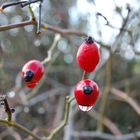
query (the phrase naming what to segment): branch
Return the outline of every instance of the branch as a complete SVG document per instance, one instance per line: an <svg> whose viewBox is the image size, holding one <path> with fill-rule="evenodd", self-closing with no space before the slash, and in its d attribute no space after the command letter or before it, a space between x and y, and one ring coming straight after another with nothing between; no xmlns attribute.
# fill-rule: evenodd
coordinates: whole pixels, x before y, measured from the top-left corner
<svg viewBox="0 0 140 140"><path fill-rule="evenodd" d="M136 101L127 94L126 93L115 88L112 88L111 90L112 94L113 94L118 97L122 99L130 105L136 112L140 117L140 107Z"/></svg>
<svg viewBox="0 0 140 140"><path fill-rule="evenodd" d="M53 31L54 32L58 33L62 35L72 35L83 36L87 36L87 34L83 32L73 30L69 29L64 29L57 27L44 23L41 24L42 29L49 30ZM12 29L17 28L23 27L29 25L33 25L37 26L37 22L33 20L28 20L30 21L25 21L17 23L6 25L4 25L0 26L0 31L4 31Z"/></svg>
<svg viewBox="0 0 140 140"><path fill-rule="evenodd" d="M98 131L102 131L103 127L103 122L105 110L107 103L109 95L110 87L111 89L112 75L112 58L111 49L110 52L110 57L107 63L106 70L106 78L107 76L106 80L107 78L106 82L106 86L104 91L102 101L101 99L101 104L99 108L99 111L100 115L98 123L97 128Z"/></svg>
<svg viewBox="0 0 140 140"><path fill-rule="evenodd" d="M140 131L132 133L126 134L125 134L121 136L116 137L110 134L101 132L97 132L91 131L93 132L89 131L83 131L77 132L79 131L74 131L73 134L74 137L79 138L90 138L88 137L93 138L98 138L104 140L129 140L136 139L140 137Z"/></svg>
<svg viewBox="0 0 140 140"><path fill-rule="evenodd" d="M13 127L19 129L17 130L21 130L27 134L31 136L36 140L41 140L41 138L34 134L29 130L17 123L13 121L9 122L8 120L1 120L0 118L0 123Z"/></svg>
<svg viewBox="0 0 140 140"><path fill-rule="evenodd" d="M60 34L56 34L54 38L54 40L52 45L48 51L48 55L47 58L46 58L41 62L44 64L45 64L50 61L51 61L52 57L52 53L57 44L61 38Z"/></svg>
<svg viewBox="0 0 140 140"><path fill-rule="evenodd" d="M16 111L12 108L10 108L9 104L6 98L7 97L3 95L3 96L0 97L0 101L1 105L3 105L5 109L6 114L7 112L8 119L7 119L9 123L10 124L12 120L12 113L14 113Z"/></svg>
<svg viewBox="0 0 140 140"><path fill-rule="evenodd" d="M121 136L122 134L120 130L119 130L115 124L116 123L114 123L108 118L104 116L103 120L103 124L116 136ZM97 112L93 111L95 112L88 112L89 115L98 121L100 117L100 114L96 111Z"/></svg>
<svg viewBox="0 0 140 140"><path fill-rule="evenodd" d="M55 61L58 56L60 52L55 53L53 56L53 59L52 56L52 52L61 38L62 37L58 34L56 34L54 39L53 43L48 52L48 57L43 60L42 63L45 64L51 60L53 60L48 64L50 65L47 65L45 69L45 73L42 78L38 85L28 94L27 98L30 99L36 94L34 93L38 93L37 92L41 87L46 79L49 69L50 71L51 65L54 61Z"/></svg>
<svg viewBox="0 0 140 140"><path fill-rule="evenodd" d="M53 130L47 138L47 140L53 140L54 137L61 131L62 131L67 124L69 116L69 111L71 102L75 99L74 98L73 96L70 100L69 96L66 97L66 101L65 110L64 119L58 127Z"/></svg>

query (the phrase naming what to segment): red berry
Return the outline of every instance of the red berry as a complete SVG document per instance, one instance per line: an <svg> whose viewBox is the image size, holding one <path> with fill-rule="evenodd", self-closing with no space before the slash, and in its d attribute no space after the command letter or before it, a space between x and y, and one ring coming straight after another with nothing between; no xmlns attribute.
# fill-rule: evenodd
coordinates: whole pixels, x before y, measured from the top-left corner
<svg viewBox="0 0 140 140"><path fill-rule="evenodd" d="M91 72L95 69L97 64L99 63L100 55L99 50L97 46L94 42L92 38L93 37L88 37L86 41L83 43L81 45L78 50L76 58L77 62L81 68L82 69L87 72Z"/></svg>
<svg viewBox="0 0 140 140"><path fill-rule="evenodd" d="M83 80L79 82L78 82L75 88L74 93L76 100L79 106L82 111L88 111L92 108L96 101L99 95L99 90L98 86L94 81L90 80Z"/></svg>
<svg viewBox="0 0 140 140"><path fill-rule="evenodd" d="M36 60L30 60L30 61L26 63L22 69L22 74L25 82L27 86L27 87L32 88L34 88L42 77L44 73L44 67L42 63L40 61Z"/></svg>

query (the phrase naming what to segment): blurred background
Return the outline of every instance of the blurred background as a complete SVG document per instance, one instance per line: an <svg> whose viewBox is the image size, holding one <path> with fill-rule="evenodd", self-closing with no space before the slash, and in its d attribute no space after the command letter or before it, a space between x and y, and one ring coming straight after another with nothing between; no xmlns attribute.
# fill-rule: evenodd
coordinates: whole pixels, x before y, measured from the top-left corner
<svg viewBox="0 0 140 140"><path fill-rule="evenodd" d="M71 103L69 122L65 130L56 137L57 140L94 140L108 140L110 139L115 140L115 136L120 136L120 140L136 140L140 139L140 85L139 87L140 79L140 19L140 0L134 0L72 0L68 1L64 0L44 0L42 11L42 22L56 27L74 30L84 32L88 35L92 35L100 48L101 56L100 63L95 71L89 74L88 73L88 78L96 81L100 88L100 96L96 104L90 112L84 112L80 111L75 101ZM32 90L28 89L25 85L21 77L21 71L24 64L31 59L43 60L48 56L47 52L52 44L56 33L49 30L44 30L41 36L36 36L36 27L32 25L0 32L0 95L7 95L11 107L15 108L15 112L13 115L13 119L40 136L48 136L52 130L58 126L63 119L65 104L65 99L68 95L73 96L73 87L82 78L82 71L76 63L75 57L78 48L84 40L84 36L82 37L74 35L63 35L52 53L52 58L51 62L45 65L46 74L41 85ZM19 6L14 6L6 9L0 14L0 26L22 22L30 19L30 13L28 7L22 8ZM21 131L0 124L0 140L31 140L31 138ZM4 119L6 116L3 106L0 106L0 119ZM1 0L0 4L8 3L11 0ZM36 17L37 15L36 8L33 7Z"/></svg>

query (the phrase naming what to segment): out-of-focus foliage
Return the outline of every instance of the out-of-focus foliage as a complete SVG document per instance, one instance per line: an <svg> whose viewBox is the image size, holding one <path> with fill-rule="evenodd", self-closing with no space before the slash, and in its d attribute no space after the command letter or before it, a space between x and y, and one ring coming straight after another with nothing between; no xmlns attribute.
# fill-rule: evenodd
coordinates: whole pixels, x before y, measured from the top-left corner
<svg viewBox="0 0 140 140"><path fill-rule="evenodd" d="M23 65L28 61L32 59L37 59L41 61L47 56L47 52L51 45L56 32L48 31L50 30L43 31L43 35L39 36L35 35L36 28L32 26L23 27L0 32L0 94L6 94L9 98L11 106L15 107L16 111L14 115L14 119L21 124L37 133L42 136L46 136L50 133L52 129L59 125L60 122L63 118L65 103L65 97L70 94L73 87L81 78L82 72L76 63L75 56L79 45L83 42L84 38L76 36L63 36L53 53L60 52L59 56L57 58L51 65L46 80L38 92L29 101L27 98L31 91L25 87L24 83L20 79L20 73ZM139 29L140 22L139 17L140 19L140 4L139 0L133 0L129 6L131 10L126 24L122 32L121 29L127 16L127 3L123 2L119 2L111 0L102 1L94 0L69 0L44 0L42 12L42 22L44 22L61 28L65 28L83 31L92 36L98 41L112 48L112 86L123 91L134 99L139 103L140 101L139 87L140 77L140 65L139 61L140 49L140 27ZM110 93L105 112L105 116L109 118L118 128L122 133L126 133L140 131L140 116L125 102ZM84 113L78 110L78 108L75 104L72 111L73 116L70 120L72 124L71 129L74 131L81 131L86 130L95 131L97 128L97 121L87 113ZM93 110L90 112L98 111L102 97L106 84L106 62L109 56L109 51L100 44L99 44L101 52L101 59L100 64L102 67L94 73L94 72L89 75L89 77L97 81L101 90L101 96ZM0 13L0 26L23 21L30 19L30 15L28 7L21 9L20 6L6 8L3 13ZM0 124L0 139L5 140L11 140L11 134L14 140L18 132L23 138L28 137L20 131L6 128ZM109 25L105 25L106 21L102 16L97 16L97 12L99 12L109 20ZM0 5L11 0L1 0ZM0 107L0 118L5 117L2 112ZM1 134L3 134L5 129L8 133L1 138ZM20 80L22 85L18 90L17 86ZM105 127L104 132L111 133L109 129ZM61 134L56 138L62 140L63 135ZM101 5L108 8L110 10L101 9ZM118 35L120 31L122 34ZM47 64L46 69L49 64Z"/></svg>

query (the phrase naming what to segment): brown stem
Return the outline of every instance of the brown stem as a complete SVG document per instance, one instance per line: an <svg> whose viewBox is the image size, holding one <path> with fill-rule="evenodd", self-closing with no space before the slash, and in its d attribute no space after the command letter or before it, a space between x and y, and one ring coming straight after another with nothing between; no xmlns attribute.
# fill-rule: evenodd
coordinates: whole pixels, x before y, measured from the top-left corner
<svg viewBox="0 0 140 140"><path fill-rule="evenodd" d="M2 104L4 105L5 111L7 113L8 119L7 119L9 123L12 121L12 114L14 111L14 109L10 108L9 104L6 98L6 96L2 96L1 99Z"/></svg>
<svg viewBox="0 0 140 140"><path fill-rule="evenodd" d="M6 120L1 120L0 118L0 123L4 124L8 124L6 125L19 129L17 130L21 130L27 134L31 136L36 140L41 140L41 138L31 132L31 131L17 123L13 121L10 122Z"/></svg>
<svg viewBox="0 0 140 140"><path fill-rule="evenodd" d="M82 80L86 79L87 74L86 71L83 71Z"/></svg>

